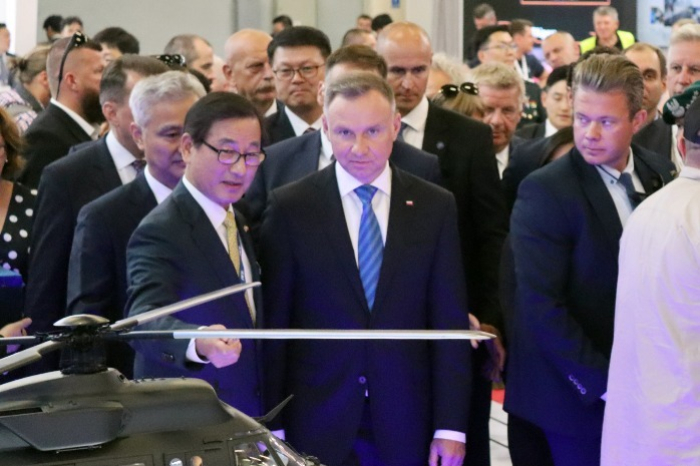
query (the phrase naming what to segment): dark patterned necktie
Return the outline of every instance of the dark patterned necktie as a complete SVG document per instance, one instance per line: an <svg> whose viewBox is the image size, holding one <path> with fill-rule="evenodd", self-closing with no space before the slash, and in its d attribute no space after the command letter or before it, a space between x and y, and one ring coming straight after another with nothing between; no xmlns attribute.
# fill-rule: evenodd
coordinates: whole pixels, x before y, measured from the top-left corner
<svg viewBox="0 0 700 466"><path fill-rule="evenodd" d="M131 165L134 169L136 172L137 176L140 175L143 171L145 167L147 162L143 159L135 159L131 164Z"/></svg>

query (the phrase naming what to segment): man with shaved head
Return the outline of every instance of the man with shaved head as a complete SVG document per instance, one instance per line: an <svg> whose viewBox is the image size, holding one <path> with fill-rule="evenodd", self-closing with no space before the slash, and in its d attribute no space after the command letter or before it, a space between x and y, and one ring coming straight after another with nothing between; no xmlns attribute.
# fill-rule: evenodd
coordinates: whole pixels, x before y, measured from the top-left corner
<svg viewBox="0 0 700 466"><path fill-rule="evenodd" d="M571 64L577 61L580 55L580 50L575 40L571 34L565 31L558 31L544 39L542 45L543 53L547 62L552 68L556 68Z"/></svg>
<svg viewBox="0 0 700 466"><path fill-rule="evenodd" d="M425 95L432 56L432 47L427 33L417 25L409 22L396 22L384 28L378 37L377 52L387 61L388 79L396 96L396 105L402 120L400 138L411 145L438 156L444 183L456 198L463 259L469 296L470 311L481 321L483 330L498 334L502 327L498 291L498 267L502 245L507 229L507 216L502 195L490 129L487 125L430 104ZM488 424L490 404L490 381L480 376L488 357L483 346L475 355L474 366L475 381L472 399L466 464L488 464L489 456ZM501 360L505 357L503 352L499 351Z"/></svg>
<svg viewBox="0 0 700 466"><path fill-rule="evenodd" d="M251 101L262 115L267 116L276 113L278 109L275 99L276 95L275 85L273 80L274 76L268 59L267 48L272 39L270 35L263 31L252 29L242 29L229 37L225 45L225 58L224 73L230 85L234 91Z"/></svg>

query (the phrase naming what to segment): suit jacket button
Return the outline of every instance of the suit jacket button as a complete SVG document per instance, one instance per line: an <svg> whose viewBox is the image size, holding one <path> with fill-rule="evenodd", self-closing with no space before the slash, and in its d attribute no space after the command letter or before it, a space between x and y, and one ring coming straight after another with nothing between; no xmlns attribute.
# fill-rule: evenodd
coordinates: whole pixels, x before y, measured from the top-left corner
<svg viewBox="0 0 700 466"><path fill-rule="evenodd" d="M359 383L364 385L367 382L366 377L362 376L360 376L358 380Z"/></svg>
<svg viewBox="0 0 700 466"><path fill-rule="evenodd" d="M175 358L173 354L167 353L162 353L162 359L167 362L174 362L175 360Z"/></svg>
<svg viewBox="0 0 700 466"><path fill-rule="evenodd" d="M587 392L588 391L584 388L580 388L582 389L580 390L581 394L585 395Z"/></svg>

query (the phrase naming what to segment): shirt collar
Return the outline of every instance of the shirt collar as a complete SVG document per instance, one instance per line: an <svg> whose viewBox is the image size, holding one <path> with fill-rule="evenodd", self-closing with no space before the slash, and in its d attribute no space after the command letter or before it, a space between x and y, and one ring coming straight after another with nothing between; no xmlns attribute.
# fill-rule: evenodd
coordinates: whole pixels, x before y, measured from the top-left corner
<svg viewBox="0 0 700 466"><path fill-rule="evenodd" d="M355 178L349 173L337 162L335 166L338 185L341 198L354 191L358 187L367 184L361 182ZM369 184L377 188L388 196L391 196L391 170L388 162L387 162L384 169L376 179Z"/></svg>
<svg viewBox="0 0 700 466"><path fill-rule="evenodd" d="M113 132L111 130L106 137L106 143L107 147L117 169L120 170L129 166L136 160L136 157L119 142Z"/></svg>
<svg viewBox="0 0 700 466"><path fill-rule="evenodd" d="M602 164L604 165L597 165L596 167L603 177L606 179L610 178L616 181L618 180L621 174L618 170L611 166ZM633 154L631 146L627 165L622 173L628 173L632 175L634 171L634 159Z"/></svg>
<svg viewBox="0 0 700 466"><path fill-rule="evenodd" d="M264 117L267 117L274 114L278 112L278 109L277 100L275 99L267 110L264 115Z"/></svg>
<svg viewBox="0 0 700 466"><path fill-rule="evenodd" d="M52 97L50 103L58 107L68 114L93 140L96 139L98 125L92 125L74 111L69 108L53 98Z"/></svg>
<svg viewBox="0 0 700 466"><path fill-rule="evenodd" d="M156 198L157 204L161 204L172 192L172 189L166 186L154 177L150 172L147 166L144 171L144 175L146 179L148 185L151 190Z"/></svg>
<svg viewBox="0 0 700 466"><path fill-rule="evenodd" d="M321 116L313 123L309 124L302 119L289 109L289 107L285 106L284 110L289 120L294 131L295 135L299 136L303 134L310 127L320 131L321 127Z"/></svg>
<svg viewBox="0 0 700 466"><path fill-rule="evenodd" d="M429 107L428 99L424 96L417 106L402 118L401 121L407 124L412 129L420 133L424 133Z"/></svg>
<svg viewBox="0 0 700 466"><path fill-rule="evenodd" d="M325 132L326 131L321 131L321 156L326 158L330 160L333 155L333 149L330 141Z"/></svg>
<svg viewBox="0 0 700 466"><path fill-rule="evenodd" d="M698 181L700 181L700 168L690 167L692 166L685 165L680 172L679 177L686 178Z"/></svg>
<svg viewBox="0 0 700 466"><path fill-rule="evenodd" d="M558 130L551 122L548 117L545 122L545 137L548 137L556 133Z"/></svg>
<svg viewBox="0 0 700 466"><path fill-rule="evenodd" d="M212 225L216 228L223 224L224 220L225 220L227 211L210 199L200 191L184 176L182 180L185 187L190 193L205 213Z"/></svg>

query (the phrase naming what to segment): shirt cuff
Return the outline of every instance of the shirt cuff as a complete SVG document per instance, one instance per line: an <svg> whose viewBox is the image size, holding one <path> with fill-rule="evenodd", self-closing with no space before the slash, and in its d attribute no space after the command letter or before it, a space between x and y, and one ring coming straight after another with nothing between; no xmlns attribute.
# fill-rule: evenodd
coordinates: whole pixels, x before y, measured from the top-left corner
<svg viewBox="0 0 700 466"><path fill-rule="evenodd" d="M439 429L436 430L433 438L437 439L451 440L467 444L466 443L466 433L456 431L448 430L443 430Z"/></svg>
<svg viewBox="0 0 700 466"><path fill-rule="evenodd" d="M202 364L209 364L209 361L203 359L198 355L196 350L195 339L190 339L187 349L186 355L186 359L189 361Z"/></svg>
<svg viewBox="0 0 700 466"><path fill-rule="evenodd" d="M281 430L277 430L271 431L272 434L281 440L286 440L285 436L285 432L284 429L279 429Z"/></svg>

